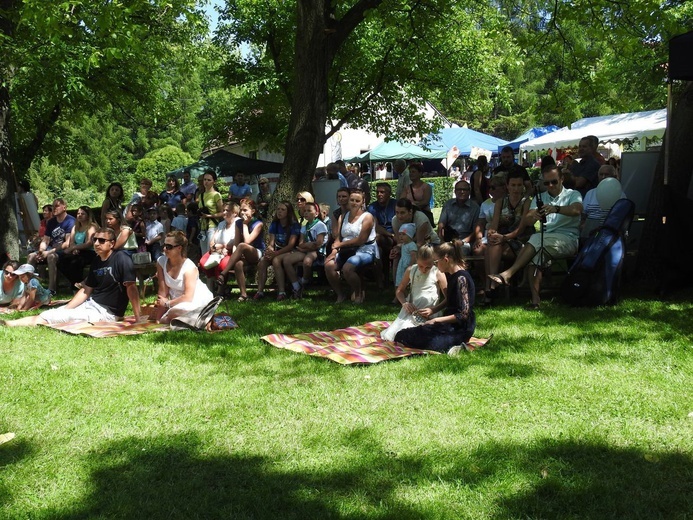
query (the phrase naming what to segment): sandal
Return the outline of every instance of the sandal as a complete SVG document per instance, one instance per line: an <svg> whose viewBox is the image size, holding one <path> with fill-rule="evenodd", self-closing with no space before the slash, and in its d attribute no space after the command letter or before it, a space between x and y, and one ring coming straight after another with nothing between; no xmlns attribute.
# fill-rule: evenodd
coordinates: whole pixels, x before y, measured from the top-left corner
<svg viewBox="0 0 693 520"><path fill-rule="evenodd" d="M508 282L502 275L498 274L490 274L489 273L488 278L498 286L505 286L509 285Z"/></svg>
<svg viewBox="0 0 693 520"><path fill-rule="evenodd" d="M237 301L240 303L244 302L248 300L248 296L247 295L245 296L242 295L238 297Z"/></svg>

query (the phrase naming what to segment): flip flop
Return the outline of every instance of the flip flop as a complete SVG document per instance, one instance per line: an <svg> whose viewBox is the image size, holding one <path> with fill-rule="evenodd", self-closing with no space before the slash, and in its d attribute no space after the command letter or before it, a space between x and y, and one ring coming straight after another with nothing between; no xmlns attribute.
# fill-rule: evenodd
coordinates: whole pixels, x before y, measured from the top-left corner
<svg viewBox="0 0 693 520"><path fill-rule="evenodd" d="M248 296L239 296L237 300L237 301L241 303L246 301L248 300Z"/></svg>
<svg viewBox="0 0 693 520"><path fill-rule="evenodd" d="M505 278L502 275L498 274L489 274L488 277L490 280L500 286L505 286L509 285Z"/></svg>

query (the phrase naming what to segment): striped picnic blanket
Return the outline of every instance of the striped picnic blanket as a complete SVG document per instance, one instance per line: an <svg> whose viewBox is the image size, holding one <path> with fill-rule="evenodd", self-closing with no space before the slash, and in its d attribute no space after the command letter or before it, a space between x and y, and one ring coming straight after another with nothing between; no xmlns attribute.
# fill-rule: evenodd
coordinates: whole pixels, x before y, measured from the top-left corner
<svg viewBox="0 0 693 520"><path fill-rule="evenodd" d="M135 335L150 332L162 332L171 330L169 326L160 324L155 321L135 322L133 317L117 322L98 322L94 323L82 322L71 322L60 324L42 325L58 330L72 334L79 335L84 335L99 338L128 335Z"/></svg>
<svg viewBox="0 0 693 520"><path fill-rule="evenodd" d="M271 334L260 338L274 347L319 357L324 357L340 364L368 364L415 355L438 354L438 352L408 348L398 343L381 339L379 333L390 324L385 321L377 321L354 327L350 327L327 332L318 332L295 334ZM486 344L488 340L472 338L467 345L467 350L473 350Z"/></svg>

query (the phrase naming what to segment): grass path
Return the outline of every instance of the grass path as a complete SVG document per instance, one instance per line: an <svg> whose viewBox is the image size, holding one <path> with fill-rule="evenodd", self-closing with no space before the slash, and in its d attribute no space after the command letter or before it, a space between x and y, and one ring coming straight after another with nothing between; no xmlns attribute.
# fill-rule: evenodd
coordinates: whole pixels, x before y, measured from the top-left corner
<svg viewBox="0 0 693 520"><path fill-rule="evenodd" d="M478 310L478 336L495 335L489 347L455 358L440 356L415 358L364 367L348 367L268 347L258 339L266 333L332 329L396 316L388 294L369 294L366 306L330 306L328 296L314 291L313 299L282 304L267 302L229 305L241 329L221 334L168 333L96 340L60 334L46 328L0 330L0 432L13 431L18 437L0 447L0 518L496 518L689 518L693 509L692 326L690 297L665 303L633 295L614 308L574 309L550 302L541 313L530 313L514 305Z"/></svg>

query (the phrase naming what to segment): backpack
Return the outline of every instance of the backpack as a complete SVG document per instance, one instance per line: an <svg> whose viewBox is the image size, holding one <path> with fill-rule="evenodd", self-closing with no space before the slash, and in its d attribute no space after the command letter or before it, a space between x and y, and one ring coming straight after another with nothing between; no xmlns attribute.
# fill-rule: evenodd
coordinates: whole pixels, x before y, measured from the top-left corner
<svg viewBox="0 0 693 520"><path fill-rule="evenodd" d="M578 254L561 286L561 297L567 303L574 306L596 306L616 303L619 295L623 260L625 256L625 237L634 216L635 204L629 199L621 199L616 202L607 215L603 224L590 237Z"/></svg>

